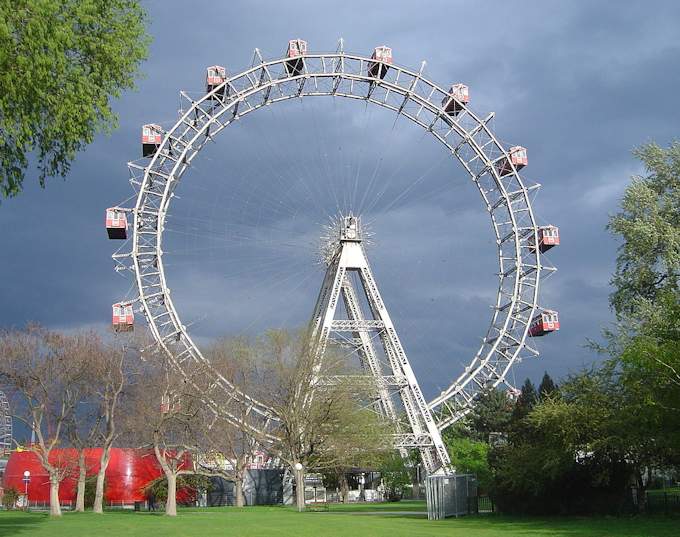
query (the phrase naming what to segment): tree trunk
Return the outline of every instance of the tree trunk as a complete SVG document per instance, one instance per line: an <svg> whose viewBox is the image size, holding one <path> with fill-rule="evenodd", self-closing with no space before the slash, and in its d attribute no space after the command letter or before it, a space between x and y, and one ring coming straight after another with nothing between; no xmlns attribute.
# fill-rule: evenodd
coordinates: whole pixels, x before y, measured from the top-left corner
<svg viewBox="0 0 680 537"><path fill-rule="evenodd" d="M110 446L103 448L100 458L100 464L97 476L95 494L93 509L93 513L103 514L104 492L104 485L106 469L107 469L110 458Z"/></svg>
<svg viewBox="0 0 680 537"><path fill-rule="evenodd" d="M86 476L87 472L85 456L85 450L80 448L79 452L78 465L79 471L77 485L77 490L75 512L84 512L85 508L84 501Z"/></svg>
<svg viewBox="0 0 680 537"><path fill-rule="evenodd" d="M176 490L176 482L177 476L172 472L166 472L167 486L167 497L166 504L165 515L170 516L177 516Z"/></svg>
<svg viewBox="0 0 680 537"><path fill-rule="evenodd" d="M243 477L239 476L235 481L235 503L236 507L244 507L243 481Z"/></svg>
<svg viewBox="0 0 680 537"><path fill-rule="evenodd" d="M342 503L348 503L349 486L347 480L346 474L342 473L339 480L340 484L340 488L341 498Z"/></svg>
<svg viewBox="0 0 680 537"><path fill-rule="evenodd" d="M298 470L294 468L294 472L296 487L296 504L299 512L301 512L305 509L304 476L304 469Z"/></svg>
<svg viewBox="0 0 680 537"><path fill-rule="evenodd" d="M59 495L59 485L60 483L57 469L50 472L50 516L61 516L62 514L60 506Z"/></svg>

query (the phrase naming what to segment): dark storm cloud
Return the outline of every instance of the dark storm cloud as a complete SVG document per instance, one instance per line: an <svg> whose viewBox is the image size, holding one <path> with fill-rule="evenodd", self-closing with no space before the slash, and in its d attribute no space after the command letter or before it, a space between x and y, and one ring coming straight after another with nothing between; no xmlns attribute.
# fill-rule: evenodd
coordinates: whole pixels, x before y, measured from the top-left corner
<svg viewBox="0 0 680 537"><path fill-rule="evenodd" d="M597 338L602 326L612 319L607 305L608 285L617 247L604 228L631 174L642 172L629 150L651 139L665 145L679 134L680 114L676 101L680 86L680 8L676 2L617 3L515 2L342 2L228 2L147 2L154 41L138 91L125 94L114 106L120 115L120 127L110 138L101 137L78 158L66 183L54 179L43 192L29 180L25 194L0 206L0 223L3 228L1 325L18 325L33 319L54 327L107 326L111 302L126 293L132 282L112 272L111 245L105 238L102 210L132 195L124 162L138 157L139 124L151 121L173 123L179 106L178 89L201 90L204 66L219 63L234 72L249 65L255 46L267 57L279 57L289 37L305 37L313 50L335 50L337 37L344 36L347 51L367 52L383 42L393 47L397 63L416 68L425 59L427 76L444 85L461 80L469 84L475 111L496 111L495 128L504 141L528 146L530 163L524 177L544 184L535 205L540 221L561 225L563 245L549 256L559 270L542 288L542 304L560 310L564 330L537 343L543 354L541 360L519 365L515 375L538 377L545 368L558 375L595 359L583 346L586 338ZM411 203L375 220L376 233L400 226L400 235L378 234L371 256L386 301L399 295L399 311L392 312L429 394L455 376L476 348L483 333L476 318L485 318L494 290L488 222L468 206L479 201L461 194L455 211L438 210L437 203ZM179 295L184 282L200 280L199 292L185 295L187 310L210 311L212 293L230 297L239 310L225 306L222 322L235 323L251 314L262 314L265 322L277 323L276 316L262 313L267 300L267 287L249 291L235 279L225 282L201 264L189 265L175 276ZM349 116L330 116L334 127L324 133L330 145L340 145L347 154L356 153L351 131L361 127L362 110ZM451 249L438 264L423 264L406 273L397 269L405 258L401 245L432 251L446 239ZM224 135L234 153L252 151L257 124L244 122L243 130ZM308 290L291 302L290 316L303 319L319 284L311 274ZM421 160L406 163L402 177L409 177L428 166L432 153L423 149ZM294 225L281 214L280 221L309 233L297 241L309 246L315 233L301 215ZM272 151L264 151L260 166L277 169L282 161ZM412 138L408 130L400 130L393 138L396 152ZM311 120L298 119L299 136L313 138ZM427 327L445 318L448 330L428 334ZM195 326L207 336L216 329L208 319ZM447 269L457 276L442 284ZM454 252L465 252L464 259L455 259ZM208 171L219 166L205 161ZM449 230L464 230L452 238Z"/></svg>

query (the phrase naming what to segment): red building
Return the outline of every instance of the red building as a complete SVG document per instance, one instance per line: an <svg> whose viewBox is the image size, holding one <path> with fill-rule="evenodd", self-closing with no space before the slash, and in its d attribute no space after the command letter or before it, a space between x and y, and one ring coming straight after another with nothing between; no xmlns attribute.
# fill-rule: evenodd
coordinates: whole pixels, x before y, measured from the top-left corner
<svg viewBox="0 0 680 537"><path fill-rule="evenodd" d="M162 470L152 450L112 448L110 461L106 471L105 504L130 505L137 501L145 501L144 487L149 483L162 475ZM28 497L30 502L48 503L50 499L49 488L49 477L33 451L15 451L10 454L4 475L3 484L5 489L12 487L23 493L25 489L23 478L24 471L29 470L31 474L30 482L28 486ZM50 462L69 469L69 474L60 484L59 493L61 502L75 502L78 470L77 465L78 456L76 449L56 449L51 453ZM88 468L88 476L97 475L102 448L86 449L86 464ZM188 499L187 490L177 495L179 501Z"/></svg>

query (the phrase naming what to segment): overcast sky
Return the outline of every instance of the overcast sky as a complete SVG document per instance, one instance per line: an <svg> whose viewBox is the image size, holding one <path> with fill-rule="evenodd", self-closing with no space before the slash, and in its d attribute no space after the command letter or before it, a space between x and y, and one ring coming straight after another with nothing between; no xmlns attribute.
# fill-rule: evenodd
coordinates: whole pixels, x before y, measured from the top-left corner
<svg viewBox="0 0 680 537"><path fill-rule="evenodd" d="M104 209L131 197L126 162L139 157L139 125L152 121L171 126L177 114L179 89L201 92L205 66L220 63L233 73L249 66L256 46L266 58L280 57L289 38L306 38L311 50L334 51L341 36L347 51L369 54L375 45L391 45L396 63L416 69L426 60L426 76L442 85L463 81L470 86L471 107L482 115L496 111L495 128L502 141L528 147L530 164L521 175L543 185L533 207L541 223L559 224L563 243L548 256L560 270L541 289L541 304L559 310L563 330L538 342L543 357L514 368L518 384L526 375L538 381L545 369L557 378L597 358L583 344L612 320L607 301L617 245L604 228L632 174L643 173L630 151L651 139L664 146L677 137L680 120L680 5L676 2L318 2L183 2L166 0L147 2L153 42L138 88L114 103L121 124L110 137L101 136L78 157L66 182L54 179L42 191L29 176L23 194L0 205L2 230L0 324L18 326L32 319L58 329L107 328L111 303L131 294L132 278L114 273L110 255L119 245L108 241L103 226ZM310 314L324 273L316 261L316 244L323 222L339 208L360 212L376 235L367 250L382 292L426 393L431 397L462 371L484 335L494 298L497 267L489 220L474 189L455 162L407 121L357 103L326 100L289 103L242 120L199 156L196 168L185 175L169 221L166 247L168 280L182 318L201 343L220 335L303 324Z"/></svg>

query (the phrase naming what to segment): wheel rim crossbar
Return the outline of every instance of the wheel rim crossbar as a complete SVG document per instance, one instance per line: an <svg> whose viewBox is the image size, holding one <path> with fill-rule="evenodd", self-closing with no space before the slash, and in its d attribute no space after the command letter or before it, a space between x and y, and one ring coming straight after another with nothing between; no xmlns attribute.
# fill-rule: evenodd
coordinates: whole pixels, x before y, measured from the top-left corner
<svg viewBox="0 0 680 537"><path fill-rule="evenodd" d="M480 347L464 372L428 404L441 430L448 427L469 412L477 398L487 390L507 382L506 376L512 364L526 355L538 355L537 351L526 344L528 328L537 306L542 266L538 247L538 231L530 200L530 192L511 163L511 173L501 176L496 165L509 156L490 128L489 121L494 114L482 119L462 103L456 116L446 114L442 101L448 94L444 89L423 77L421 73L391 64L384 79L371 76L368 67L376 61L357 55L338 52L304 55L301 70L287 69L288 58L259 62L197 99L181 93L188 106L171 129L166 132L160 147L148 163L130 162L132 182L138 189L133 225L132 258L141 307L155 340L178 370L189 380L188 364L197 363L209 367L209 362L191 339L173 304L163 268L162 231L175 187L201 149L226 127L249 113L277 102L309 96L331 96L362 100L387 108L419 125L441 142L462 165L478 188L491 220L498 250L499 270L499 288L489 327ZM203 398L214 412L250 428L263 439L276 439L277 418L267 406L240 390L214 370L214 379ZM248 423L243 424L242 413L233 412L224 405L224 392L234 402L248 405ZM220 390L222 397L210 397L214 390Z"/></svg>

